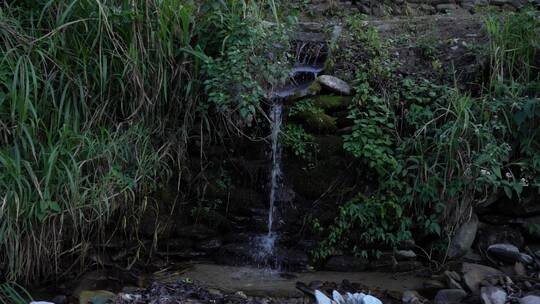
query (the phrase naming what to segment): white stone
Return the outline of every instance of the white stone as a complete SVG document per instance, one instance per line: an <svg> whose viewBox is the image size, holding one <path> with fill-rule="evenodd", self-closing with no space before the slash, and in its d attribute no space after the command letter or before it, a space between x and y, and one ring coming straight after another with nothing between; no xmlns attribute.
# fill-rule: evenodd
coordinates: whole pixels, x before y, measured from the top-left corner
<svg viewBox="0 0 540 304"><path fill-rule="evenodd" d="M362 304L382 304L382 301L381 301L375 297L374 297L370 295L366 295L362 300Z"/></svg>
<svg viewBox="0 0 540 304"><path fill-rule="evenodd" d="M325 294L318 290L315 290L315 296L317 304L332 304L332 300L325 295Z"/></svg>

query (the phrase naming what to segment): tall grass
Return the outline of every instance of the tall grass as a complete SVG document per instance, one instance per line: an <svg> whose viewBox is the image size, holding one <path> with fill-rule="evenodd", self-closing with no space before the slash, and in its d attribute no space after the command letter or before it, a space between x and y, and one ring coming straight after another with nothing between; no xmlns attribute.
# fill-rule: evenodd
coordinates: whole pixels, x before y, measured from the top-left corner
<svg viewBox="0 0 540 304"><path fill-rule="evenodd" d="M0 285L0 304L26 304L30 302L32 298L26 290L21 286L17 284L4 283Z"/></svg>
<svg viewBox="0 0 540 304"><path fill-rule="evenodd" d="M492 89L500 90L502 85L514 82L524 84L540 82L540 62L539 58L540 46L540 20L536 9L529 7L518 13L489 14L483 21L489 37L489 47L490 65L491 73L489 82Z"/></svg>
<svg viewBox="0 0 540 304"><path fill-rule="evenodd" d="M201 136L202 122L209 126L211 112L199 110L205 107L202 68L208 58L222 56L218 46L224 47L232 29L226 26L227 14L246 19L257 3L253 1L211 1L157 0L129 1L67 0L29 1L3 2L0 6L0 170L0 268L6 275L5 279L31 281L55 277L74 265L84 267L85 243L108 241L105 229L114 219L126 233L135 233L141 216L153 191L174 173L181 175L187 170L188 156L185 152L195 136ZM275 2L271 0L271 6L277 16ZM245 7L242 12L232 8Z"/></svg>

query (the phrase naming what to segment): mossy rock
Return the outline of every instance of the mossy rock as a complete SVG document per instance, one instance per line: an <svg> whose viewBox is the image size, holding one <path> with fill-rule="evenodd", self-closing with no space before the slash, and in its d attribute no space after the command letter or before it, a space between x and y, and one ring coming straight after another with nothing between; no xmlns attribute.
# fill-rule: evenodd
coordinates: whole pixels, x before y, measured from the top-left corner
<svg viewBox="0 0 540 304"><path fill-rule="evenodd" d="M337 129L336 120L337 119L323 112L310 111L309 110L298 113L296 116L309 131L316 132L321 134L325 134L334 133Z"/></svg>
<svg viewBox="0 0 540 304"><path fill-rule="evenodd" d="M353 97L351 96L346 96L326 95L320 95L322 96L318 96L315 102L315 105L327 111L331 111L345 109L353 102Z"/></svg>

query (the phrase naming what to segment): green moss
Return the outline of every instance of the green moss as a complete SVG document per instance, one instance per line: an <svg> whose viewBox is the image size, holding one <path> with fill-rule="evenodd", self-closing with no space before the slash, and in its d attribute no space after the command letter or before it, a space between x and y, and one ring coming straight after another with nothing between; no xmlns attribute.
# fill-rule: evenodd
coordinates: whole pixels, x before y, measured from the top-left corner
<svg viewBox="0 0 540 304"><path fill-rule="evenodd" d="M328 133L334 133L337 129L336 122L336 118L330 116L322 112L318 112L308 110L301 112L296 115L306 127L308 129L314 132L323 133L327 134Z"/></svg>
<svg viewBox="0 0 540 304"><path fill-rule="evenodd" d="M325 110L326 110L346 109L351 103L352 105L352 96L346 96L324 95L320 95L322 96L318 96L315 102L315 105Z"/></svg>
<svg viewBox="0 0 540 304"><path fill-rule="evenodd" d="M322 88L321 85L318 80L316 80L309 86L308 91L312 94L314 95L319 93L320 92Z"/></svg>

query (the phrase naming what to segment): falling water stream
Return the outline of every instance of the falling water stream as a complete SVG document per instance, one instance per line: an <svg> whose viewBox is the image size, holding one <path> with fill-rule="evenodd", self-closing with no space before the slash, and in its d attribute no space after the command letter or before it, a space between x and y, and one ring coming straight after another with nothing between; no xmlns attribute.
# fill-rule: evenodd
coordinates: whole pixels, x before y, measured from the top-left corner
<svg viewBox="0 0 540 304"><path fill-rule="evenodd" d="M279 203L290 202L294 196L294 192L285 186L283 181L282 166L282 150L279 140L283 118L283 102L293 96L298 96L308 92L310 86L316 79L319 73L324 70L324 63L326 59L327 44L324 40L320 40L320 34L304 33L304 39L295 42L295 63L289 75L289 82L285 86L274 92L271 98L270 118L271 128L270 140L271 144L271 159L269 197L269 204L266 234L258 236L255 240L255 251L253 256L260 266L278 268L275 246L278 241L277 224L277 214L279 214L276 209ZM272 258L276 262L272 264Z"/></svg>
<svg viewBox="0 0 540 304"><path fill-rule="evenodd" d="M274 254L277 235L274 229L275 215L275 206L280 193L282 189L281 147L279 140L279 136L282 123L282 116L283 104L281 98L274 98L270 109L271 131L270 137L271 143L271 164L269 200L269 204L267 226L267 233L258 239L258 247L257 259L261 262L267 264L269 260Z"/></svg>

